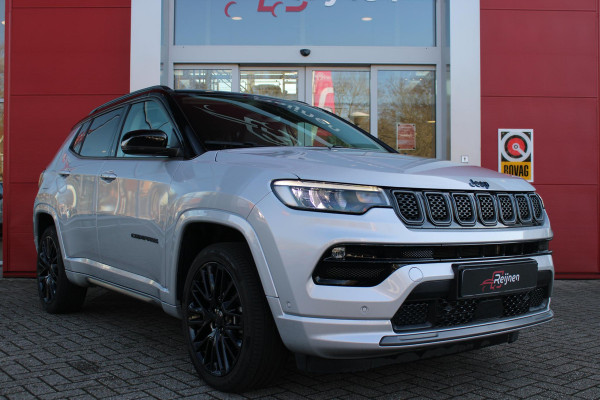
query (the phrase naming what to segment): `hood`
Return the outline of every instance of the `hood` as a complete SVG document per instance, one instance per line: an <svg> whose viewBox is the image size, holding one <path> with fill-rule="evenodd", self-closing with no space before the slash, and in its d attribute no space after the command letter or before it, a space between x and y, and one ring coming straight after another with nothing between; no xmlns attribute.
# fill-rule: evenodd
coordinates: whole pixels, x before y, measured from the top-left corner
<svg viewBox="0 0 600 400"><path fill-rule="evenodd" d="M225 150L219 151L214 159L219 163L268 169L294 174L303 180L370 185L383 187L462 190L529 191L534 190L532 186L524 180L480 167L466 166L452 162L388 153L349 149L339 149L292 147L265 147Z"/></svg>

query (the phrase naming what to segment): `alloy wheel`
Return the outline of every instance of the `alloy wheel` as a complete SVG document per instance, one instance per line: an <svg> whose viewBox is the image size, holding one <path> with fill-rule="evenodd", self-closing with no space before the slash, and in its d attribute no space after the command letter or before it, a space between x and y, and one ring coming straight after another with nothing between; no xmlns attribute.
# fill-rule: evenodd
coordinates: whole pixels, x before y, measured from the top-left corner
<svg viewBox="0 0 600 400"><path fill-rule="evenodd" d="M44 303L50 303L56 298L59 269L58 264L58 259L59 255L57 245L53 238L49 235L42 238L38 260L37 273L38 286L40 295Z"/></svg>
<svg viewBox="0 0 600 400"><path fill-rule="evenodd" d="M243 341L243 329L242 306L238 290L233 278L224 266L216 262L208 262L199 269L194 279L187 301L187 317L186 321L194 353L207 372L215 376L224 376L231 371L240 357Z"/></svg>

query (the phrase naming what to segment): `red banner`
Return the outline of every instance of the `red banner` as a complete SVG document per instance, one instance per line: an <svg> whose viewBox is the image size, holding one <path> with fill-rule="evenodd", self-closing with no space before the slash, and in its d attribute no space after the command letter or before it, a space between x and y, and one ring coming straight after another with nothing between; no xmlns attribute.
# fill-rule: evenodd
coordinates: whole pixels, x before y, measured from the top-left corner
<svg viewBox="0 0 600 400"><path fill-rule="evenodd" d="M334 91L331 71L314 71L313 94L313 105L327 110L331 112L335 113L335 104Z"/></svg>

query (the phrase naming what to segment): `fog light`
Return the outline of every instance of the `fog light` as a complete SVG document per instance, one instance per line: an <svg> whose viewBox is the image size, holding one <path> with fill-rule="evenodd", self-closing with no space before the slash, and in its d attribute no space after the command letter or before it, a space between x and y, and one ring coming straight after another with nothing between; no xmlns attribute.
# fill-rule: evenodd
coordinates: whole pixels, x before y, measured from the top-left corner
<svg viewBox="0 0 600 400"><path fill-rule="evenodd" d="M346 253L345 247L334 247L331 252L331 256L335 259L342 259L345 257Z"/></svg>

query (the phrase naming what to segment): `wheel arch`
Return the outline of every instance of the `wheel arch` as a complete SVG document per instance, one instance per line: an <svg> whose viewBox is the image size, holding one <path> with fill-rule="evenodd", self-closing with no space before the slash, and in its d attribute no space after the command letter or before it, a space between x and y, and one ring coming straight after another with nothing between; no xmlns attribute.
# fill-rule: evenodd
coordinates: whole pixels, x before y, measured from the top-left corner
<svg viewBox="0 0 600 400"><path fill-rule="evenodd" d="M61 236L56 211L48 205L44 204L37 204L34 211L33 224L34 240L36 251L37 251L39 239L45 230L50 226L54 226L57 231L57 235L59 240L59 244L63 255L65 254Z"/></svg>
<svg viewBox="0 0 600 400"><path fill-rule="evenodd" d="M244 243L250 251L266 296L278 297L265 256L256 233L248 221L238 215L216 210L190 210L181 215L175 228L172 247L173 253L169 264L173 267L167 270L167 285L170 289L170 296L169 303L179 305L187 273L193 260L202 249L211 244L225 242L237 242Z"/></svg>

